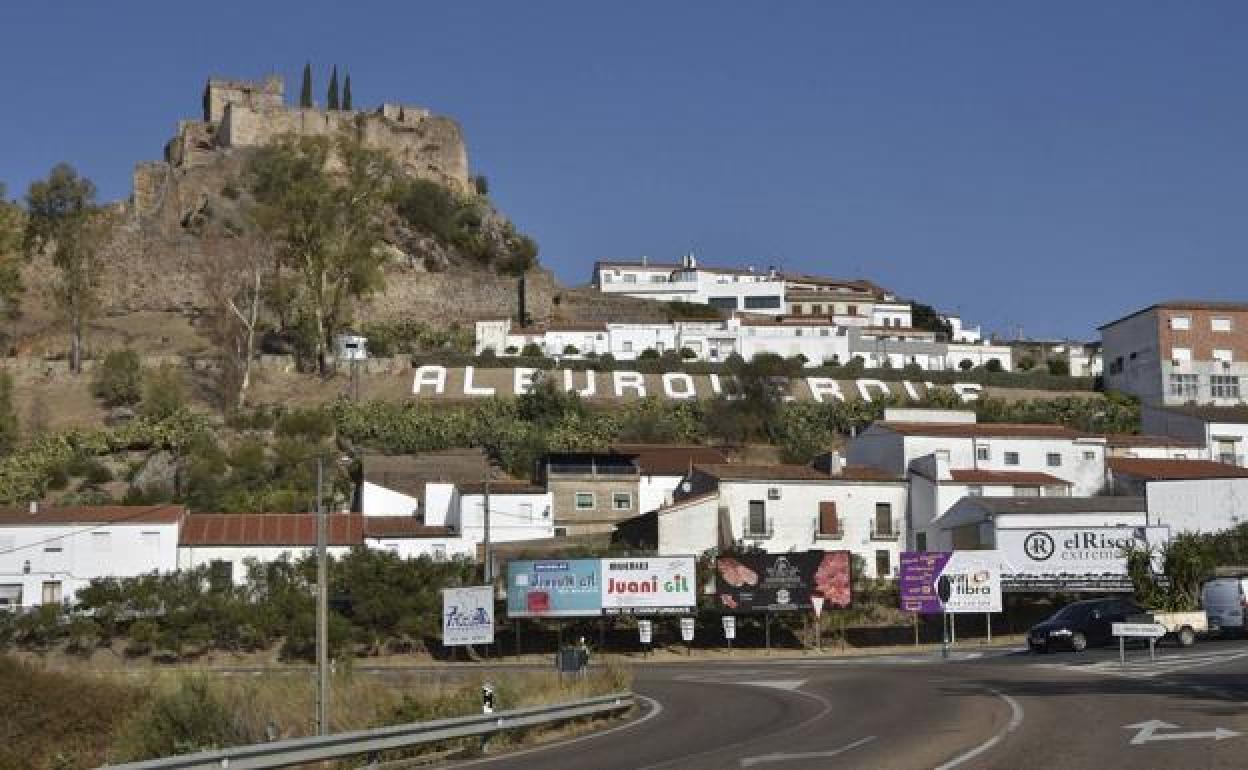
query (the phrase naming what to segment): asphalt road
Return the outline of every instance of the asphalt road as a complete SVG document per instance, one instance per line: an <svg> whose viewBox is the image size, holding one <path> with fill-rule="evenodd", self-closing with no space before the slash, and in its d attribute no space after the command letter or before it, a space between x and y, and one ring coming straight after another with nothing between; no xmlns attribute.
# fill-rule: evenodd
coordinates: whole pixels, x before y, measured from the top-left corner
<svg viewBox="0 0 1248 770"><path fill-rule="evenodd" d="M1129 650L1129 665L1119 665L1117 649L1043 655L1010 652L964 653L949 661L926 655L880 657L874 659L717 662L637 666L634 687L647 704L636 719L603 733L523 753L458 763L454 767L514 768L518 770L775 768L781 770L812 768L1063 769L1248 768L1248 642L1207 641L1187 650L1161 648L1154 663L1144 649Z"/></svg>

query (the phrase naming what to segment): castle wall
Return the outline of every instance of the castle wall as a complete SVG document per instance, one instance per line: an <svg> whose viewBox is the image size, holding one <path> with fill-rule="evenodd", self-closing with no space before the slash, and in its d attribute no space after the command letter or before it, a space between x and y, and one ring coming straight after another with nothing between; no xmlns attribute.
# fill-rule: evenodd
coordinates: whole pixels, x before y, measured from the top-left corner
<svg viewBox="0 0 1248 770"><path fill-rule="evenodd" d="M266 78L263 82L210 79L205 87L203 110L203 121L218 124L224 117L227 106L237 104L259 109L282 108L284 100L284 82L282 78L274 75Z"/></svg>

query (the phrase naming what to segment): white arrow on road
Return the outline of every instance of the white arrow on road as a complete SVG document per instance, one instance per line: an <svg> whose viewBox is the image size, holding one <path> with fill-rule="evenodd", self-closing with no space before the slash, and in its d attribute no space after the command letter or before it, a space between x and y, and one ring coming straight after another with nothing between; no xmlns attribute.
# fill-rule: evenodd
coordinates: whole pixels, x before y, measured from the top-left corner
<svg viewBox="0 0 1248 770"><path fill-rule="evenodd" d="M1212 738L1217 741L1238 736L1242 733L1218 727L1212 730L1175 733L1156 734L1159 729L1178 729L1180 726L1159 720L1150 720L1134 724L1124 725L1124 729L1137 730L1137 734L1131 739L1130 744L1139 745L1151 742Z"/></svg>
<svg viewBox="0 0 1248 770"><path fill-rule="evenodd" d="M826 751L795 753L777 753L740 759L741 767L751 767L759 764L800 760L830 758L852 750L875 740L875 736L868 736L837 749Z"/></svg>

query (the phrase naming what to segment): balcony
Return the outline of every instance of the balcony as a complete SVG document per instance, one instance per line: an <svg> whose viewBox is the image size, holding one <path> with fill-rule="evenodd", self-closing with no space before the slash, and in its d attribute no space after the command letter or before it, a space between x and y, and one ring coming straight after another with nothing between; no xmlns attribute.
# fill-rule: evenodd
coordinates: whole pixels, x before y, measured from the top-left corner
<svg viewBox="0 0 1248 770"><path fill-rule="evenodd" d="M872 521L871 526L870 539L874 541L898 541L900 534L899 520L894 519L886 523L886 526L881 526L882 522Z"/></svg>
<svg viewBox="0 0 1248 770"><path fill-rule="evenodd" d="M774 523L772 518L768 517L761 528L758 527L759 522L752 522L748 519L744 522L742 539L746 540L760 540L771 539L774 535Z"/></svg>
<svg viewBox="0 0 1248 770"><path fill-rule="evenodd" d="M812 522L813 534L814 540L842 540L844 536L843 528L840 526L841 522L837 520L835 529L827 531L822 530L818 518Z"/></svg>

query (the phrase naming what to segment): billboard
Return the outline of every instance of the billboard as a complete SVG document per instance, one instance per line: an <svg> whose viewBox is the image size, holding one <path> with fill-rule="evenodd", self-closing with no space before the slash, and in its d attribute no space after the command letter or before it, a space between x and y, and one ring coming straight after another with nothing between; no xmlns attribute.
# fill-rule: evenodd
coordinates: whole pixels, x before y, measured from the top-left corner
<svg viewBox="0 0 1248 770"><path fill-rule="evenodd" d="M513 561L507 564L507 611L509 617L555 617L596 616L601 614L602 605L601 584L601 563L599 559Z"/></svg>
<svg viewBox="0 0 1248 770"><path fill-rule="evenodd" d="M745 554L719 557L716 562L716 590L719 608L733 612L758 612L812 609L811 596L817 595L825 598L825 606L848 607L852 598L849 551L808 551L788 554Z"/></svg>
<svg viewBox="0 0 1248 770"><path fill-rule="evenodd" d="M472 586L442 589L443 605L443 644L447 646L457 645L490 644L494 642L494 603L492 586Z"/></svg>
<svg viewBox="0 0 1248 770"><path fill-rule="evenodd" d="M1039 528L996 529L996 544L1012 575L1041 578L1053 576L1125 576L1127 572L1126 551L1131 548L1143 548L1160 545L1168 538L1168 527L1117 527Z"/></svg>
<svg viewBox="0 0 1248 770"><path fill-rule="evenodd" d="M1003 567L1000 553L994 551L956 551L952 552L905 552L901 553L900 588L901 609L922 614L1001 612L1002 606L1001 572Z"/></svg>
<svg viewBox="0 0 1248 770"><path fill-rule="evenodd" d="M630 558L626 557L601 560L601 605L605 614L677 614L689 612L696 604L695 590L696 564L694 557L658 557Z"/></svg>

